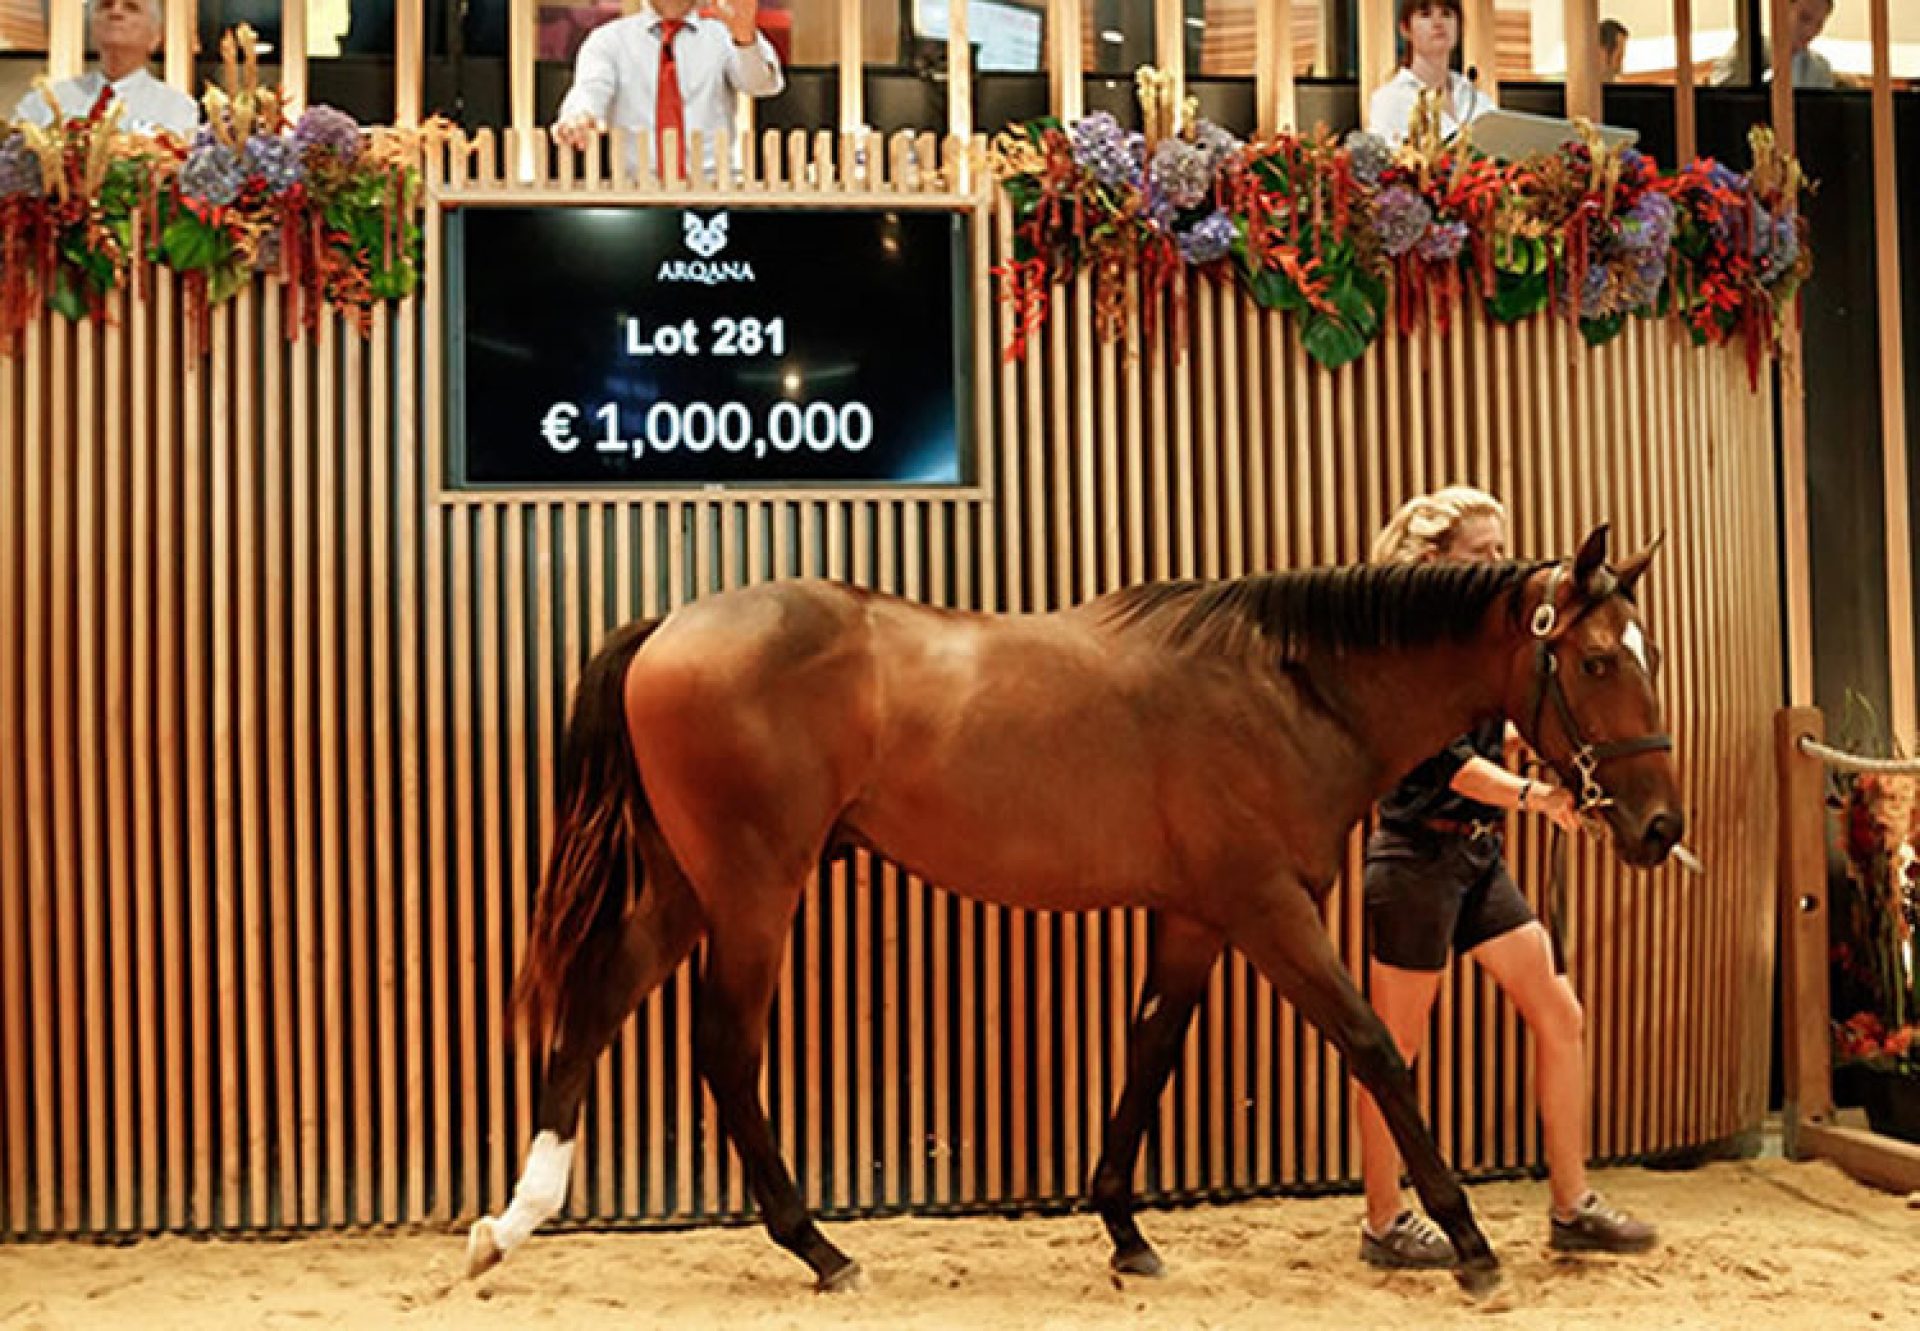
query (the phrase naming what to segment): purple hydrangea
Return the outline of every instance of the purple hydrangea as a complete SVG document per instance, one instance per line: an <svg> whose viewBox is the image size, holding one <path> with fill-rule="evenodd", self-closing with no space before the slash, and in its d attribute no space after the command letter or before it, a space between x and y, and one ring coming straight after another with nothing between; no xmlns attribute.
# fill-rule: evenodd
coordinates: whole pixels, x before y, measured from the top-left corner
<svg viewBox="0 0 1920 1331"><path fill-rule="evenodd" d="M242 162L248 177L260 181L268 194L276 196L285 192L302 179L304 172L303 158L292 142L277 135L257 134L248 139L242 151Z"/></svg>
<svg viewBox="0 0 1920 1331"><path fill-rule="evenodd" d="M1214 262L1227 256L1237 235L1233 221L1224 210L1216 209L1176 238L1181 254L1188 264L1198 266Z"/></svg>
<svg viewBox="0 0 1920 1331"><path fill-rule="evenodd" d="M1616 235L1619 242L1625 248L1650 254L1658 254L1663 260L1673 238L1676 215L1672 199L1663 193L1647 192L1616 224Z"/></svg>
<svg viewBox="0 0 1920 1331"><path fill-rule="evenodd" d="M1403 185L1395 185L1384 190L1376 197L1373 221L1374 230L1385 252L1392 257L1401 257L1419 242L1433 219L1432 210L1427 202L1413 190Z"/></svg>
<svg viewBox="0 0 1920 1331"><path fill-rule="evenodd" d="M1658 255L1645 251L1622 251L1605 260L1596 262L1588 268L1582 290L1580 313L1583 318L1595 319L1628 314L1651 308L1656 302L1667 272L1664 252Z"/></svg>
<svg viewBox="0 0 1920 1331"><path fill-rule="evenodd" d="M1419 257L1430 262L1450 262L1458 257L1466 241L1468 234L1467 224L1460 221L1437 223L1428 226L1415 245Z"/></svg>
<svg viewBox="0 0 1920 1331"><path fill-rule="evenodd" d="M1204 200L1212 184L1212 164L1204 149L1179 139L1165 139L1155 147L1148 175L1157 192L1178 209L1194 208Z"/></svg>
<svg viewBox="0 0 1920 1331"><path fill-rule="evenodd" d="M1355 130L1346 137L1345 146L1349 153L1353 178L1365 185L1376 185L1392 160L1392 149L1385 139L1370 132Z"/></svg>
<svg viewBox="0 0 1920 1331"><path fill-rule="evenodd" d="M1225 128L1204 119L1198 119L1195 123L1193 134L1193 145L1206 154L1210 168L1217 171L1221 164L1242 147L1241 141Z"/></svg>
<svg viewBox="0 0 1920 1331"><path fill-rule="evenodd" d="M295 148L303 157L311 149L324 149L347 163L355 162L362 149L361 130L351 116L332 107L322 105L310 107L301 117L295 128L293 138Z"/></svg>
<svg viewBox="0 0 1920 1331"><path fill-rule="evenodd" d="M38 197L43 191L40 160L27 144L24 135L16 131L0 139L0 199L12 197Z"/></svg>
<svg viewBox="0 0 1920 1331"><path fill-rule="evenodd" d="M1092 173L1099 183L1109 188L1140 185L1142 171L1142 139L1139 134L1126 131L1109 112L1096 112L1075 124L1070 132L1075 163Z"/></svg>
<svg viewBox="0 0 1920 1331"><path fill-rule="evenodd" d="M1771 285L1793 268L1799 259L1801 250L1800 237L1794 214L1770 215L1763 209L1755 208L1752 249L1763 283Z"/></svg>
<svg viewBox="0 0 1920 1331"><path fill-rule="evenodd" d="M179 187L183 196L216 206L224 206L233 202L244 184L245 170L238 153L203 130L197 138L180 171Z"/></svg>

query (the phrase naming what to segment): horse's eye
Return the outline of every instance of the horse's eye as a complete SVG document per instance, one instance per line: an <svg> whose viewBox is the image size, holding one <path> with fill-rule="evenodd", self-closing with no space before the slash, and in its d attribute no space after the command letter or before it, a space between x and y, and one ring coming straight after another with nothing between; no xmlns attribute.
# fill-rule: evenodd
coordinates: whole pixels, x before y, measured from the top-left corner
<svg viewBox="0 0 1920 1331"><path fill-rule="evenodd" d="M1585 674L1593 678L1603 678L1611 672L1613 665L1611 658L1606 656L1590 656L1583 659L1582 668Z"/></svg>

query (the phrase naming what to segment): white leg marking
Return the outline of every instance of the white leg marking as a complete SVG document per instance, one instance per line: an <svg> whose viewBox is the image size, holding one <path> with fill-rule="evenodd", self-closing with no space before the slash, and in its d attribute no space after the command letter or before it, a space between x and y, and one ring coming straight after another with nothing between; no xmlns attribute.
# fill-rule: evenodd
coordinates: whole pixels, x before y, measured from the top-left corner
<svg viewBox="0 0 1920 1331"><path fill-rule="evenodd" d="M492 1226L493 1238L503 1256L510 1253L524 1242L538 1226L558 1213L565 1204L575 1143L571 1141L562 1142L552 1131L541 1131L533 1142L511 1204Z"/></svg>

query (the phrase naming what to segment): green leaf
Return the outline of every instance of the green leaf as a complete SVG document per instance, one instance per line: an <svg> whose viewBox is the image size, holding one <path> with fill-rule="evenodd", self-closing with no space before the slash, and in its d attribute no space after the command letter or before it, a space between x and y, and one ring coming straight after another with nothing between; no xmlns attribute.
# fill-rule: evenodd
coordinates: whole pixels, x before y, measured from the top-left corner
<svg viewBox="0 0 1920 1331"><path fill-rule="evenodd" d="M1583 338L1590 347L1598 347L1618 336L1623 329L1626 321L1625 315L1616 313L1599 319L1582 319L1579 326Z"/></svg>
<svg viewBox="0 0 1920 1331"><path fill-rule="evenodd" d="M1496 272L1495 292L1488 306L1489 311L1498 322L1511 324L1541 312L1548 305L1550 290L1546 272L1539 271L1521 275L1503 270Z"/></svg>
<svg viewBox="0 0 1920 1331"><path fill-rule="evenodd" d="M224 231L205 223L188 211L182 210L171 219L163 230L161 246L169 265L178 271L212 270L228 257L231 247Z"/></svg>
<svg viewBox="0 0 1920 1331"><path fill-rule="evenodd" d="M1303 312L1310 307L1292 279L1279 269L1264 269L1252 276L1250 286L1256 302L1265 308L1286 312Z"/></svg>
<svg viewBox="0 0 1920 1331"><path fill-rule="evenodd" d="M48 299L48 306L77 324L88 316L87 302L79 287L74 281L69 270L62 266L59 272L53 289Z"/></svg>
<svg viewBox="0 0 1920 1331"><path fill-rule="evenodd" d="M237 262L227 262L212 268L209 274L208 296L210 306L216 306L226 301L250 284L253 275L245 265Z"/></svg>
<svg viewBox="0 0 1920 1331"><path fill-rule="evenodd" d="M1317 311L1306 320L1303 338L1304 348L1315 361L1327 369L1338 369L1358 359L1368 347L1370 340L1342 321Z"/></svg>

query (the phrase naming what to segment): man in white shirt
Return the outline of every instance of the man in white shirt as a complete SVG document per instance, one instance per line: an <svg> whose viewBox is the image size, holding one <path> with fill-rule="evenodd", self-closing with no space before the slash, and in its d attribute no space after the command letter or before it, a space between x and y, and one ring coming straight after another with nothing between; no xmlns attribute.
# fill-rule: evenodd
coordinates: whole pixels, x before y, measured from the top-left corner
<svg viewBox="0 0 1920 1331"><path fill-rule="evenodd" d="M557 141L577 149L587 148L596 132L609 127L635 131L677 129L682 133L732 131L735 96L772 97L784 88L784 76L772 46L757 28L757 0L714 0L717 19L694 14L695 0L649 0L638 12L599 26L584 39L577 53L574 82L562 104L552 132Z"/></svg>
<svg viewBox="0 0 1920 1331"><path fill-rule="evenodd" d="M1791 41L1792 85L1798 89L1833 89L1841 85L1831 64L1826 57L1811 47L1811 43L1820 36L1832 14L1835 0L1792 0L1788 12L1787 32ZM1746 45L1743 39L1714 65L1709 79L1713 87L1747 83ZM1760 76L1762 82L1771 82L1773 74L1770 42L1763 40L1760 44L1762 66Z"/></svg>
<svg viewBox="0 0 1920 1331"><path fill-rule="evenodd" d="M99 69L51 85L63 118L86 117L106 89L111 89L112 99L122 104L119 128L138 133L168 132L185 138L192 135L199 121L198 107L189 95L154 78L146 67L150 58L160 45L164 27L162 0L93 0L89 24L91 41L99 56ZM37 89L22 97L14 117L38 125L49 124L53 116Z"/></svg>
<svg viewBox="0 0 1920 1331"><path fill-rule="evenodd" d="M1441 93L1440 129L1443 137L1451 137L1462 125L1496 108L1492 99L1450 66L1460 40L1461 16L1458 0L1399 0L1398 29L1405 44L1406 60L1391 78L1372 94L1366 128L1394 145L1405 139L1419 95L1430 89Z"/></svg>

